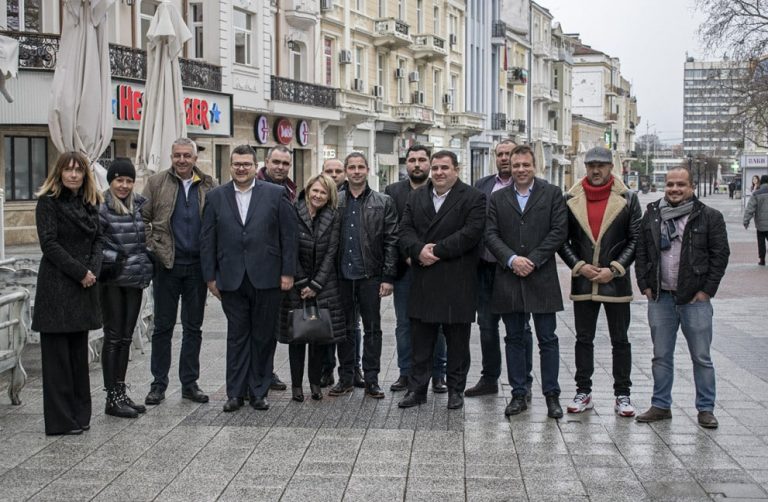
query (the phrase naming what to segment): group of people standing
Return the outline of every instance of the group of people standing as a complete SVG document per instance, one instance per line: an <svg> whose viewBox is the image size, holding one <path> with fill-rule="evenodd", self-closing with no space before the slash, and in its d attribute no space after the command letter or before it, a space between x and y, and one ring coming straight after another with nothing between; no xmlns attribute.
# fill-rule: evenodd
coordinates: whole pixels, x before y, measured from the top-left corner
<svg viewBox="0 0 768 502"><path fill-rule="evenodd" d="M145 410L126 394L125 365L142 290L153 277L155 316L151 361L153 380L144 404L160 404L168 384L173 329L181 299L182 345L178 366L183 398L206 403L208 399L198 385L202 320L208 291L220 300L227 319L226 412L235 412L248 401L255 410L269 409L268 390L286 388L272 370L277 341L289 342L289 313L310 302L330 312L334 343L289 345L292 400L304 401L303 382L305 359L312 399L347 394L358 385L372 399L385 397L379 381L382 340L380 299L394 293L398 377L389 391L407 391L398 404L402 409L426 403L430 383L434 393L448 393L448 409L461 409L466 398L497 393L501 370L499 322L504 321L506 364L513 395L505 411L506 417L526 411L531 398L534 330L539 343L541 385L549 417L561 418L556 312L564 310L555 257L557 253L571 270L576 332L576 393L566 411L577 414L593 407L594 340L600 306L605 310L612 345L615 411L624 418L636 415L630 399L631 346L628 336L632 287L628 272L634 261L638 285L649 300L648 317L654 344L652 406L636 420L647 422L671 417L672 360L678 325L682 327L693 358L699 425L716 428L714 370L708 353L712 335L711 302L726 268L729 252L722 215L694 198L690 173L683 168L669 170L664 198L649 205L644 218L636 195L612 174L612 152L596 147L586 154L587 175L564 196L559 188L538 177L532 148L504 139L494 149L497 172L470 186L460 180L456 154L413 144L406 153L407 178L377 192L368 185L369 164L362 152L324 161L323 170L300 189L289 179L293 152L280 145L269 150L262 169L251 146L235 146L230 157L231 181L221 186L197 169L195 143L183 138L174 142L170 169L150 177L142 195L133 194L134 167L122 159L110 167L110 187L102 204L86 162L76 154L62 157L39 193L38 224L43 252L39 281L54 281L59 289L38 288L34 328L42 333L46 433L78 433L87 428L90 416L86 345L88 331L101 325L94 285L99 283L105 342L103 361L108 414L133 417ZM482 377L464 393L470 364L470 330L477 317L481 333ZM338 382L333 374L338 356Z"/></svg>

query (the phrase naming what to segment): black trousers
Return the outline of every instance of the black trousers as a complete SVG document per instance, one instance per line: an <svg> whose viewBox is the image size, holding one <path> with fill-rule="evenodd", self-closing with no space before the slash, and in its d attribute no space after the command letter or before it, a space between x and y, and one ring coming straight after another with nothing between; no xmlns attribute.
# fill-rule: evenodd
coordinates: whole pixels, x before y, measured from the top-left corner
<svg viewBox="0 0 768 502"><path fill-rule="evenodd" d="M273 358L276 345L276 326L279 316L282 293L279 288L256 290L246 275L238 290L232 291L221 291L223 309L228 321L227 331L226 378L227 397L241 397L262 398L267 396L273 372Z"/></svg>
<svg viewBox="0 0 768 502"><path fill-rule="evenodd" d="M597 320L601 304L605 311L612 348L612 357L614 385L614 395L630 395L631 382L630 378L631 368L631 345L628 339L628 330L630 322L630 303L605 303L590 301L575 301L574 310L576 337L575 352L576 373L575 377L578 393L590 393L592 389L592 377L594 370L594 343Z"/></svg>
<svg viewBox="0 0 768 502"><path fill-rule="evenodd" d="M125 287L108 284L100 284L100 290L104 337L101 357L104 385L107 390L113 389L116 383L124 383L128 363L130 348L142 301L142 289Z"/></svg>
<svg viewBox="0 0 768 502"><path fill-rule="evenodd" d="M320 380L322 372L322 368L323 358L326 354L329 345L303 344L291 344L289 347L289 360L291 373L292 387L301 387L303 382L305 354L308 348L308 377L310 385L320 385Z"/></svg>
<svg viewBox="0 0 768 502"><path fill-rule="evenodd" d="M88 331L64 333L41 333L41 355L43 386L43 402L45 429L46 434L59 434L89 425L91 416L91 400L88 361Z"/></svg>
<svg viewBox="0 0 768 502"><path fill-rule="evenodd" d="M766 256L766 242L768 239L768 231L763 231L758 230L756 231L758 250L759 260L764 263Z"/></svg>
<svg viewBox="0 0 768 502"><path fill-rule="evenodd" d="M434 349L437 342L440 326L445 337L447 348L446 382L449 390L463 392L466 385L467 374L470 366L470 339L471 323L465 323L425 323L418 319L411 318L412 360L412 368L408 383L408 390L420 395L426 395L432 373Z"/></svg>
<svg viewBox="0 0 768 502"><path fill-rule="evenodd" d="M356 356L355 351L355 327L358 311L362 321L364 334L363 339L363 348L362 367L365 383L378 383L378 377L380 370L380 360L382 345L382 336L380 310L381 299L379 293L381 281L377 278L350 280L340 279L340 292L345 311L346 323L345 340L337 345L339 356L339 377L341 381L351 384L353 380Z"/></svg>

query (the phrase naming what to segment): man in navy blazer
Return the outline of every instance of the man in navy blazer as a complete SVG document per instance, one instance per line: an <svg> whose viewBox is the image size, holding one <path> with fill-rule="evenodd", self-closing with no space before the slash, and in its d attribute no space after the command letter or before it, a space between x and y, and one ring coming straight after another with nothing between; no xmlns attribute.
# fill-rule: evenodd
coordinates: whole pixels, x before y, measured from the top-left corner
<svg viewBox="0 0 768 502"><path fill-rule="evenodd" d="M241 145L233 149L231 157L231 181L210 192L204 212L201 233L201 264L203 276L211 293L220 299L228 321L227 338L226 373L228 399L224 407L225 412L235 411L242 406L244 396L249 394L251 406L264 411L270 407L266 399L271 381L276 332L282 292L292 289L297 258L297 223L295 213L284 188L256 179L256 153L249 145Z"/></svg>

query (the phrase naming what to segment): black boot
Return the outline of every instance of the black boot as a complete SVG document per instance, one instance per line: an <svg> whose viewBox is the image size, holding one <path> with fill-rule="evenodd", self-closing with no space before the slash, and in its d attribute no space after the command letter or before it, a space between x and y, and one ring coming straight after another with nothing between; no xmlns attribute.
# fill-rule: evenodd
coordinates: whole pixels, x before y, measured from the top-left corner
<svg viewBox="0 0 768 502"><path fill-rule="evenodd" d="M120 393L115 388L107 390L107 394L105 410L105 414L123 418L138 418L138 412L129 406L123 401Z"/></svg>
<svg viewBox="0 0 768 502"><path fill-rule="evenodd" d="M129 407L134 409L137 413L141 414L146 412L146 407L143 405L135 403L127 394L127 385L123 382L118 382L116 385L116 389L121 395L121 400Z"/></svg>

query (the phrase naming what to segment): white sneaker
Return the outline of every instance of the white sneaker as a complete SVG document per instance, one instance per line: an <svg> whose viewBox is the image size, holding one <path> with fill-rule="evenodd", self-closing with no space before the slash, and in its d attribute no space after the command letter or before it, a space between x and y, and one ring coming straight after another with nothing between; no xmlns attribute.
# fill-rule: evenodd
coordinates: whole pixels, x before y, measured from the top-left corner
<svg viewBox="0 0 768 502"><path fill-rule="evenodd" d="M567 413L580 413L588 409L592 409L594 405L591 398L591 394L578 393L567 407Z"/></svg>
<svg viewBox="0 0 768 502"><path fill-rule="evenodd" d="M630 400L630 396L623 395L616 398L614 410L619 416L626 417L631 417L635 415L635 409Z"/></svg>

